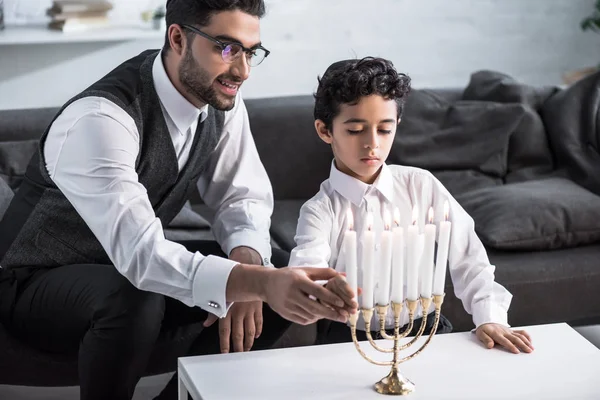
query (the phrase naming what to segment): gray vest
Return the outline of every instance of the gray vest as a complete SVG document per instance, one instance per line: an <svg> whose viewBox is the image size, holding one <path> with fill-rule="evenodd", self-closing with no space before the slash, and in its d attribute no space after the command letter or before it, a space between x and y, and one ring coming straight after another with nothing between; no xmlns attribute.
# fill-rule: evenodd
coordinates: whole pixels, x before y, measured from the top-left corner
<svg viewBox="0 0 600 400"><path fill-rule="evenodd" d="M204 122L198 124L188 161L179 173L176 153L160 105L152 79L152 66L155 58L159 53L153 50L144 52L122 64L103 78L65 104L57 116L72 102L83 97L98 96L109 99L131 115L136 124L140 138L140 151L135 164L140 183L146 188L150 202L162 225L166 227L179 211L195 189L197 180L206 167L210 155L215 149L223 128L224 113L209 106L208 115ZM38 150L30 162L23 182L0 223L0 265L5 268L27 266L52 267L64 265L92 263L111 264L110 259L90 229L48 175L43 154L43 147L49 128L41 137Z"/></svg>

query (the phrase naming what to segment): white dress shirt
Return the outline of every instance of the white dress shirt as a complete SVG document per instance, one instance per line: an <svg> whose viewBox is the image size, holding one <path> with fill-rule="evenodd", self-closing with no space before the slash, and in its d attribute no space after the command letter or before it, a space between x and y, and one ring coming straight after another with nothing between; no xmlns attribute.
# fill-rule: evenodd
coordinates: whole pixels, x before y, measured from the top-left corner
<svg viewBox="0 0 600 400"><path fill-rule="evenodd" d="M417 206L420 211L419 225L422 232L425 222L425 216L430 207L434 207L434 217L436 225L443 219L443 203L448 200L452 225L449 254L449 269L456 296L461 300L466 311L472 315L476 326L492 322L508 326L507 313L512 296L505 288L494 281L494 266L490 264L484 247L474 231L474 221L435 177L430 172L418 168L394 165L384 165L380 174L374 183L370 185L339 171L332 162L330 177L322 183L320 191L301 208L295 240L298 246L291 253L290 266L308 266L331 267L341 272L345 271L342 248L343 235L349 228L346 210L351 209L355 219L354 228L357 232L358 242L358 260L361 259L361 234L365 229L367 211L375 215L373 228L377 244L383 228L384 211L389 209L390 215L396 206L400 211L401 217L400 225L406 229L411 222L413 206ZM394 327L391 308L386 321L386 328ZM401 325L408 323L408 314L404 306ZM361 286L362 274L359 267L357 285ZM359 328L364 330L361 317ZM420 307L416 318L422 315ZM372 322L376 324L376 312ZM435 310L433 304L429 311ZM379 248L376 244L376 255Z"/></svg>
<svg viewBox="0 0 600 400"><path fill-rule="evenodd" d="M46 167L50 177L78 212L97 238L119 272L139 288L175 298L189 306L198 306L220 317L225 316L229 305L225 296L228 277L236 262L219 257L189 252L181 245L165 239L163 227L154 212L144 186L139 182L135 164L139 150L139 133L132 117L111 101L100 97L85 97L70 104L51 126L44 148ZM249 246L259 253L265 265L270 264L271 252L269 230L273 204L272 188L253 141L244 102L238 92L235 108L225 113L223 132L205 170L198 181L198 189L205 203L216 211L213 232L226 255L239 246ZM199 119L207 118L207 106L200 110L187 101L175 88L168 77L159 54L153 64L153 80L176 152L180 172L187 161Z"/></svg>

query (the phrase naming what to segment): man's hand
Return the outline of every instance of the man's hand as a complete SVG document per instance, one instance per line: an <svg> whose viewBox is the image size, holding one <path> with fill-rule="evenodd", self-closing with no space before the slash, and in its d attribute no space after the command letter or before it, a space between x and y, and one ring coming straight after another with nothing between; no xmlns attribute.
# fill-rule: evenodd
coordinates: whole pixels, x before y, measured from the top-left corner
<svg viewBox="0 0 600 400"><path fill-rule="evenodd" d="M476 334L479 339L487 348L491 349L497 344L514 353L517 354L523 351L530 354L534 349L531 343L531 339L528 333L522 330L512 330L499 324L491 323L479 325L476 331Z"/></svg>
<svg viewBox="0 0 600 400"><path fill-rule="evenodd" d="M263 301L254 301L252 302L242 302L234 303L229 310L225 318L219 319L219 332L221 353L230 353L230 343L233 343L233 352L250 351L253 345L255 339L259 337L262 332L263 324L263 317L262 313ZM205 328L211 325L216 321L217 317L210 313L204 324Z"/></svg>
<svg viewBox="0 0 600 400"><path fill-rule="evenodd" d="M271 308L285 318L302 325L307 325L320 319L325 318L341 322L346 322L350 307L346 306L344 300L331 291L313 281L320 280L329 280L339 275L335 270L328 268L294 267L287 267L269 272L269 277L264 288L264 298ZM313 300L308 297L313 295L318 301ZM326 305L331 304L336 310Z"/></svg>
<svg viewBox="0 0 600 400"><path fill-rule="evenodd" d="M262 332L263 324L262 301L254 301L250 302L242 302L234 303L229 310L226 316L219 321L219 332L221 353L229 353L230 349L230 343L233 343L233 352L249 351L252 347L255 339L259 337ZM262 262L261 257L255 250L248 247L241 246L232 250L230 254L229 259L245 264L249 264L260 265ZM211 313L203 325L206 327L212 325L218 318Z"/></svg>
<svg viewBox="0 0 600 400"><path fill-rule="evenodd" d="M352 314L356 313L358 309L357 294L355 294L348 284L344 275L339 275L335 277L330 279L325 286L325 288L331 291L343 300L345 304L344 308L340 309L331 304L326 304L339 311L343 310L348 312ZM361 290L359 287L358 291L360 295Z"/></svg>

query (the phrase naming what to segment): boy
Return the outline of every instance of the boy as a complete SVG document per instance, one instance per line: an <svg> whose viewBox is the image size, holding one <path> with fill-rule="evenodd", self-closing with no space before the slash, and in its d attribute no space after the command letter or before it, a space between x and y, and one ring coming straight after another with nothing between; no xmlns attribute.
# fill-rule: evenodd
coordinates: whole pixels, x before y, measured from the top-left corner
<svg viewBox="0 0 600 400"><path fill-rule="evenodd" d="M401 225L407 227L414 206L420 211L418 223L423 227L426 211L433 206L436 225L443 217L441 210L445 201L449 202L452 227L449 255L449 268L457 297L461 299L467 312L473 315L477 337L489 348L499 345L514 353L533 351L531 340L526 331L514 331L508 328L507 312L512 296L506 289L494 281L494 266L490 265L484 247L474 232L474 221L430 172L418 168L385 164L403 111L404 100L410 91L410 78L403 74L398 74L389 60L368 57L361 60L346 60L331 65L320 80L315 97L315 128L320 138L332 147L334 156L329 179L322 183L319 193L302 206L295 239L298 246L292 251L290 265L331 267L343 273L344 263L341 249L344 232L350 228L346 210L352 211L359 240L368 211L375 215L373 229L377 238L383 229L382 218L385 210L391 211L398 208L402 217ZM322 342L329 343L351 340L348 327L338 322L331 322L322 334ZM342 277L336 277L326 282L326 288L339 295L352 307L358 307L351 289ZM443 316L437 331L443 333L451 330L451 326ZM405 325L409 322L405 306L400 324ZM386 320L386 328L394 327L391 311ZM426 324L428 332L433 322L431 313ZM420 308L415 318L423 316Z"/></svg>

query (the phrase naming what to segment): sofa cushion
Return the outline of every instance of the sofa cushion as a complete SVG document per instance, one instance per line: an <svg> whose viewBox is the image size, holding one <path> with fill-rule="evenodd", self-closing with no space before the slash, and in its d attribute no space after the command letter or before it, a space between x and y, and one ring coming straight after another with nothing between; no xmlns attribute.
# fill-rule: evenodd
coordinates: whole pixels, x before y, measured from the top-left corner
<svg viewBox="0 0 600 400"><path fill-rule="evenodd" d="M555 87L539 87L522 84L506 74L492 71L479 71L471 75L469 83L462 96L463 100L478 101L486 101L498 103L518 103L524 105L525 113L521 122L522 126L511 135L509 143L507 165L508 171L505 179L506 183L518 182L548 176L554 168L554 162L544 124L540 115L539 111L550 97L559 90Z"/></svg>
<svg viewBox="0 0 600 400"><path fill-rule="evenodd" d="M546 101L541 113L548 132L549 139L559 167L566 169L573 180L589 190L600 195L600 132L600 70L556 94Z"/></svg>
<svg viewBox="0 0 600 400"><path fill-rule="evenodd" d="M1 220L12 199L14 194L12 190L4 180L0 178L0 220Z"/></svg>
<svg viewBox="0 0 600 400"><path fill-rule="evenodd" d="M504 178L508 171L507 158L509 139L517 130L522 128L522 122L528 112L522 104L506 104L482 101L463 101L449 102L432 91L424 90L414 90L407 100L404 116L399 126L389 158L389 163L415 166L430 170L434 173L438 171L473 171L472 189L480 188L487 178L487 186L495 186ZM447 187L451 192L456 193L469 187L469 182L461 181L461 188Z"/></svg>
<svg viewBox="0 0 600 400"><path fill-rule="evenodd" d="M472 74L468 85L463 92L462 99L467 100L471 100L488 101L506 103L521 103L529 105L536 110L540 110L546 100L559 90L558 88L549 86L533 86L521 83L510 76L497 71L483 70Z"/></svg>
<svg viewBox="0 0 600 400"><path fill-rule="evenodd" d="M0 142L0 178L3 178L13 190L17 189L21 182L25 173L27 167L32 156L36 152L38 145L38 140L24 140L20 141L8 141Z"/></svg>
<svg viewBox="0 0 600 400"><path fill-rule="evenodd" d="M600 198L569 180L561 178L545 179L504 185L493 188L484 188L456 198L475 221L475 228L482 242L492 248L507 250L545 250L563 248L600 242Z"/></svg>

